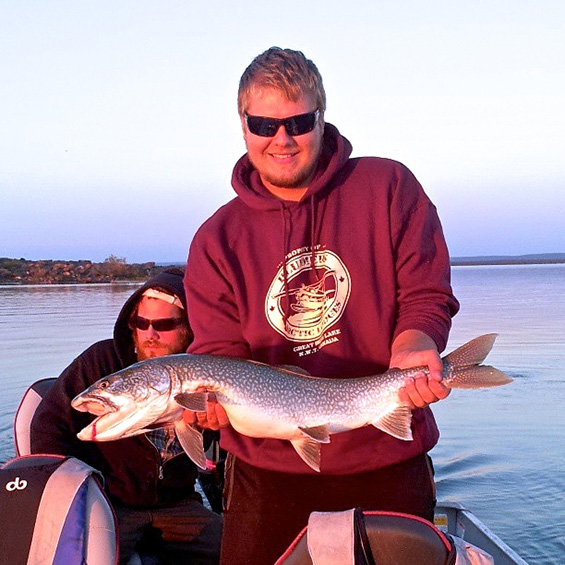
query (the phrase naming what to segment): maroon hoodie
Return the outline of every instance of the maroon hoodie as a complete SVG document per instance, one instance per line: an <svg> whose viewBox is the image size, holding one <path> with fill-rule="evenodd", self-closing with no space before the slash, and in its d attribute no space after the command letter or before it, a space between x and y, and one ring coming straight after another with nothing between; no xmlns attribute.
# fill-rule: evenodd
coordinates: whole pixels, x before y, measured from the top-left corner
<svg viewBox="0 0 565 565"><path fill-rule="evenodd" d="M218 354L246 358L273 364L296 365L319 377L355 377L380 373L388 368L392 341L402 330L417 329L433 338L441 352L445 347L452 318L459 306L451 291L448 253L436 210L411 172L399 162L369 157L350 159L351 145L332 125L326 123L323 150L318 171L305 196L298 202L282 201L268 192L245 154L234 167L232 182L237 196L202 225L191 244L185 279L189 315L195 338L188 352L199 354ZM329 474L348 474L373 470L400 462L430 450L440 437L432 412L427 408L413 412L413 441L400 441L370 426L332 436L330 443L321 446L321 472ZM288 440L252 439L227 428L222 431L222 446L244 461L262 468L294 473L314 473L295 452Z"/></svg>

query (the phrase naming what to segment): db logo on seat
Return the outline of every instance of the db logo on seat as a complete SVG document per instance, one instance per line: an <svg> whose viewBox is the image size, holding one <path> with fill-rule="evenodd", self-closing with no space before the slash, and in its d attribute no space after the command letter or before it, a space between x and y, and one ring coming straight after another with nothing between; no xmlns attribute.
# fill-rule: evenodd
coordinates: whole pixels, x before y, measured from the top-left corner
<svg viewBox="0 0 565 565"><path fill-rule="evenodd" d="M7 491L11 492L17 490L22 490L26 488L27 486L27 481L16 476L15 480L11 481L8 482L5 487Z"/></svg>

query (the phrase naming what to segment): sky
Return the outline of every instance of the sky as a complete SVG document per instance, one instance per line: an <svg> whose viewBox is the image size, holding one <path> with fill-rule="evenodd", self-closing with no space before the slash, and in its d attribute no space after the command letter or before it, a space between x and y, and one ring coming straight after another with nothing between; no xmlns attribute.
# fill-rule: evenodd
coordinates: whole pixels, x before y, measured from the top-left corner
<svg viewBox="0 0 565 565"><path fill-rule="evenodd" d="M238 79L254 57L273 45L300 50L315 62L324 79L328 105L325 118L353 143L353 156L373 155L399 160L412 170L438 209L452 257L565 252L565 32L565 3L561 0L425 0L286 0L280 3L245 0L56 0L0 0L0 257L102 261L112 255L134 262L184 262L194 232L217 208L235 196L230 182L233 165L245 151L236 105Z"/></svg>

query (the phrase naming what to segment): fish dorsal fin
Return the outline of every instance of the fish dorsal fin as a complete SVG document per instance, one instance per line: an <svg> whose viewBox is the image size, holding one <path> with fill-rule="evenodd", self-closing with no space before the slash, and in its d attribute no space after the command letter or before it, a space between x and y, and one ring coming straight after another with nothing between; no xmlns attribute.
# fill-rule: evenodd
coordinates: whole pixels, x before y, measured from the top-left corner
<svg viewBox="0 0 565 565"><path fill-rule="evenodd" d="M174 400L185 409L196 412L206 412L207 408L206 404L207 402L208 392L197 392L191 393L185 392L175 395Z"/></svg>
<svg viewBox="0 0 565 565"><path fill-rule="evenodd" d="M411 427L411 422L412 414L410 408L406 405L402 404L397 406L391 411L386 413L375 420L371 424L382 431L398 439L409 441L413 439Z"/></svg>
<svg viewBox="0 0 565 565"><path fill-rule="evenodd" d="M488 355L492 348L498 334L490 333L476 338L464 344L446 356L444 360L454 367L461 367L475 365L482 363Z"/></svg>
<svg viewBox="0 0 565 565"><path fill-rule="evenodd" d="M202 435L199 431L185 423L183 419L181 419L174 422L175 431L180 444L189 457L197 466L203 470L206 470L206 459L203 446L203 439Z"/></svg>
<svg viewBox="0 0 565 565"><path fill-rule="evenodd" d="M298 366L292 365L288 365L285 364L281 365L277 365L276 367L277 369L281 369L287 372L289 372L306 376L312 376L309 372L302 368Z"/></svg>
<svg viewBox="0 0 565 565"><path fill-rule="evenodd" d="M320 473L320 443L306 436L302 437L302 438L290 440L293 446L298 454L306 464L314 470Z"/></svg>
<svg viewBox="0 0 565 565"><path fill-rule="evenodd" d="M329 443L330 439L328 425L324 423L324 425L312 427L299 427L302 433L319 443Z"/></svg>

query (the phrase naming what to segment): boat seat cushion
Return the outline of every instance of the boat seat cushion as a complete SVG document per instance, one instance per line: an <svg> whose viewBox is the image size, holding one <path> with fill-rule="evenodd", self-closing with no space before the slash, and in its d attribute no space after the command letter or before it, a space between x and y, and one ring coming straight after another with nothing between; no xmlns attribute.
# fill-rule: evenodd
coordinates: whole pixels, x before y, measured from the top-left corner
<svg viewBox="0 0 565 565"><path fill-rule="evenodd" d="M282 557L278 560L277 565L316 565L320 563L326 565L356 565L360 564L395 565L450 565L455 562L455 551L449 539L431 523L419 517L401 513L374 511L357 512L356 518L353 510L343 512L327 513L313 513L308 526L299 535ZM370 549L368 557L363 557L363 552L359 546L363 544L361 537L357 535L358 525L354 522L363 520ZM343 543L344 536L354 542ZM343 520L339 520L339 515L343 516Z"/></svg>
<svg viewBox="0 0 565 565"><path fill-rule="evenodd" d="M31 453L30 440L30 431L32 419L39 404L47 392L56 380L55 377L41 379L35 382L26 390L17 410L14 422L14 435L16 456L28 455Z"/></svg>
<svg viewBox="0 0 565 565"><path fill-rule="evenodd" d="M0 520L2 531L0 538L0 556L10 556L10 563L29 563L59 565L68 565L72 563L87 563L91 565L112 565L118 562L117 520L102 488L102 478L99 472L76 458L56 455L29 455L15 458L0 467L0 506L3 510Z"/></svg>

